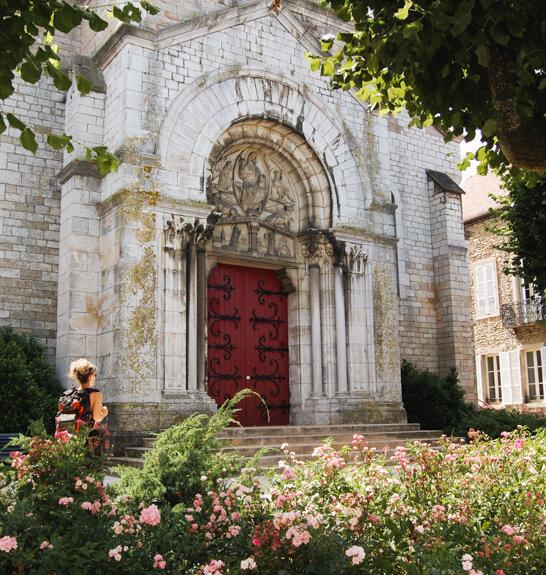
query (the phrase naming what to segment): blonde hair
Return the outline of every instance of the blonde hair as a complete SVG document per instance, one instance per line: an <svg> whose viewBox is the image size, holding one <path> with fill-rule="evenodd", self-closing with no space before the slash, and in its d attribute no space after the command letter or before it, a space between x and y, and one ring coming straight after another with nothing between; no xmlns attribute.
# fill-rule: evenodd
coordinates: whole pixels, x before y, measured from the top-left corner
<svg viewBox="0 0 546 575"><path fill-rule="evenodd" d="M69 377L74 380L79 382L81 384L86 384L89 379L90 375L96 374L96 366L91 363L85 358L80 358L80 359L73 361L70 366Z"/></svg>

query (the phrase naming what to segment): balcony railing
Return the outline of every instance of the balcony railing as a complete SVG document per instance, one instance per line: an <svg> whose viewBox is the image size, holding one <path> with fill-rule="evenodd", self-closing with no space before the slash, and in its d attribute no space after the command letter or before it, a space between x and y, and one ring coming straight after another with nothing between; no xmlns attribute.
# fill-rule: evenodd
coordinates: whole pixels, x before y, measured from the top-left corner
<svg viewBox="0 0 546 575"><path fill-rule="evenodd" d="M541 321L546 320L546 304L540 300L536 299L525 302L521 302L510 304L504 304L500 306L501 317L505 327L515 328Z"/></svg>

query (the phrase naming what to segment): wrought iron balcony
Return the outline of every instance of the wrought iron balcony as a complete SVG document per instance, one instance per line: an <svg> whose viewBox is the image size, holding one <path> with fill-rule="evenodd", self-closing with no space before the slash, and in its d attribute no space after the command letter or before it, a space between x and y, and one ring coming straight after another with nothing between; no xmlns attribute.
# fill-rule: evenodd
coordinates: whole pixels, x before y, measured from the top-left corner
<svg viewBox="0 0 546 575"><path fill-rule="evenodd" d="M546 320L546 305L543 300L534 299L524 302L520 302L509 304L504 304L500 306L501 317L505 327L515 328Z"/></svg>

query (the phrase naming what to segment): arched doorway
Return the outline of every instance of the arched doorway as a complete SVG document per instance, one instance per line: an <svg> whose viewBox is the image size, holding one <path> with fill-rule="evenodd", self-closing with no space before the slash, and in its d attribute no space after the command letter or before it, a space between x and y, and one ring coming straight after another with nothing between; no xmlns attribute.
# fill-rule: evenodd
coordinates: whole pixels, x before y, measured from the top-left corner
<svg viewBox="0 0 546 575"><path fill-rule="evenodd" d="M328 229L331 219L329 182L321 163L302 136L278 122L253 119L233 124L221 137L211 151L206 182L208 203L213 204L221 214L207 249L209 268L207 287L207 391L219 405L243 388L250 388L263 398L250 397L241 405L240 422L244 425L281 425L289 423L291 390L290 367L298 363L295 378L301 379L301 348L309 345L309 335L301 326L299 311L308 306L309 294L307 267L309 256L308 236Z"/></svg>

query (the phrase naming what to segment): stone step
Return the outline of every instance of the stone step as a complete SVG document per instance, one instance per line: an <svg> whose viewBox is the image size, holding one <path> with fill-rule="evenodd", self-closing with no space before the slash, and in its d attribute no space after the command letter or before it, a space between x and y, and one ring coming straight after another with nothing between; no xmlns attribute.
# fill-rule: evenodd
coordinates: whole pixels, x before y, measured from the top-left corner
<svg viewBox="0 0 546 575"><path fill-rule="evenodd" d="M439 435L426 434L425 436L421 436L410 438L398 438L394 437L386 438L379 438L367 441L368 447L373 448L379 451L385 448L392 449L404 444L409 441L417 441L428 444L438 442ZM229 445L223 448L223 451L239 453L244 456L250 457L257 453L260 449L265 449L271 451L280 451L281 444L279 442L266 444L258 443L249 443L241 445ZM314 441L310 438L302 436L295 441L288 444L288 450L299 454L303 454L312 453L315 448L322 444L322 440ZM152 448L151 446L144 446L142 447L129 447L125 449L125 454L130 457L141 457L144 453ZM334 440L331 444L334 449L338 450L347 445L350 445L350 437L348 442L344 440L338 441Z"/></svg>
<svg viewBox="0 0 546 575"><path fill-rule="evenodd" d="M402 423L400 424L347 424L304 426L270 426L248 427L231 427L224 430L218 437L227 438L244 436L246 437L272 435L281 436L287 438L296 435L319 435L323 437L329 436L333 434L342 433L352 434L357 433L363 434L377 432L408 431L418 431L420 428L419 424Z"/></svg>
<svg viewBox="0 0 546 575"><path fill-rule="evenodd" d="M115 474L112 469L117 466L122 466L139 467L137 468L143 467L143 460L139 457L116 456L108 459L108 468L110 469L110 473L115 476Z"/></svg>
<svg viewBox="0 0 546 575"><path fill-rule="evenodd" d="M304 440L319 445L327 438L331 438L335 443L350 444L353 437L353 432L348 433L344 432L330 433L326 435L322 434L294 434L289 436L265 435L220 436L220 437L227 445L236 446L241 446L254 445L262 447L269 446L274 446L278 447L283 443L293 444L300 443ZM406 431L379 431L367 432L363 435L366 442L398 439L401 443L414 440L422 440L437 438L442 434L442 430L410 430ZM152 447L155 441L155 437L148 437L143 440L144 447Z"/></svg>
<svg viewBox="0 0 546 575"><path fill-rule="evenodd" d="M325 439L330 439L333 447L337 449L350 444L355 433L361 434L369 447L385 453L388 457L392 456L396 447L412 441L422 442L434 447L443 433L439 430L420 430L419 424L350 424L294 426L269 426L245 428L241 427L232 427L223 431L219 436L225 443L225 451L252 458L261 448L268 451L258 459L258 467L276 466L280 460L286 460L289 456L279 450L282 444L287 443L289 451L295 453L298 460L311 460L314 449L323 443ZM127 447L123 456L113 458L110 463L111 467L118 465L142 466L142 456L152 448L156 439L155 434L144 439L143 446Z"/></svg>

